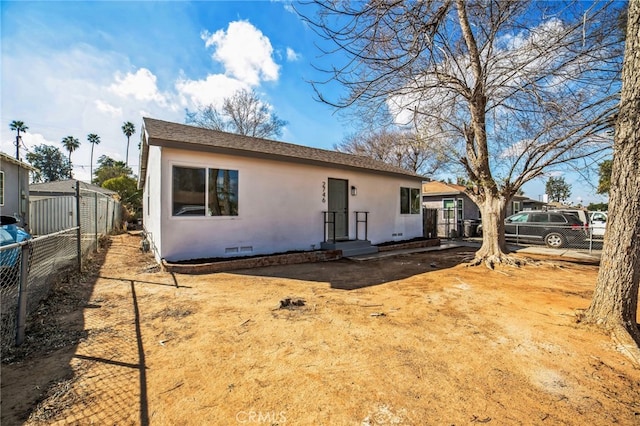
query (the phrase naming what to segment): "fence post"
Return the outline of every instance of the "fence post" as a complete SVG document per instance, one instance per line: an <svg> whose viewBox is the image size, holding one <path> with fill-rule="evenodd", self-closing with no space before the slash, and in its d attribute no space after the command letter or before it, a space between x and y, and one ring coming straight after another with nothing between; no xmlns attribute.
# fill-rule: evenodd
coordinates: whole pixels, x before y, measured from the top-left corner
<svg viewBox="0 0 640 426"><path fill-rule="evenodd" d="M82 272L82 249L81 240L82 234L81 229L80 196L80 181L76 181L76 215L77 237L77 254L78 272Z"/></svg>
<svg viewBox="0 0 640 426"><path fill-rule="evenodd" d="M109 203L109 198L106 198L106 204L105 225L105 235L109 235L109 207L110 201Z"/></svg>
<svg viewBox="0 0 640 426"><path fill-rule="evenodd" d="M95 237L95 252L98 252L98 201L97 192L94 192L94 201L95 199L94 207L95 205L94 213L94 217Z"/></svg>
<svg viewBox="0 0 640 426"><path fill-rule="evenodd" d="M24 342L26 322L27 304L27 285L29 257L29 244L25 244L21 246L20 270L18 304L17 319L16 344L18 346Z"/></svg>

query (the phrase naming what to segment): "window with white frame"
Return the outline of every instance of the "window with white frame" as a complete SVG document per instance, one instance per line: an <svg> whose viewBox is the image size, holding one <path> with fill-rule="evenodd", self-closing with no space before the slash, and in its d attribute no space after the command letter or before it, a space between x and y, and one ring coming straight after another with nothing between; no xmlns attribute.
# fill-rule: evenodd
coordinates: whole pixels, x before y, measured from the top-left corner
<svg viewBox="0 0 640 426"><path fill-rule="evenodd" d="M518 213L522 210L520 201L512 201L512 214L514 214Z"/></svg>
<svg viewBox="0 0 640 426"><path fill-rule="evenodd" d="M454 199L443 199L443 219L448 220L454 220L455 218L455 208L456 204Z"/></svg>
<svg viewBox="0 0 640 426"><path fill-rule="evenodd" d="M172 209L172 216L238 216L238 170L173 166Z"/></svg>
<svg viewBox="0 0 640 426"><path fill-rule="evenodd" d="M443 199L443 219L448 221L461 220L464 218L464 206L463 199Z"/></svg>
<svg viewBox="0 0 640 426"><path fill-rule="evenodd" d="M400 210L401 214L420 214L420 189L414 188L400 187Z"/></svg>

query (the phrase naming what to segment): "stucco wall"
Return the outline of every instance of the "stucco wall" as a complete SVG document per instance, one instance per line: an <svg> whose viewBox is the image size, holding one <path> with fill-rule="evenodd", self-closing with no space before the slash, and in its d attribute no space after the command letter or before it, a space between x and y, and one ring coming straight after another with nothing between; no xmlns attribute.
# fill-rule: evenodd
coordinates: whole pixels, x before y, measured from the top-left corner
<svg viewBox="0 0 640 426"><path fill-rule="evenodd" d="M400 215L400 187L420 188L420 181L400 179L358 172L282 162L205 153L195 153L163 147L162 160L161 188L157 188L157 179L153 179L157 165L152 163L152 152L159 152L157 147L151 147L148 171L152 178L151 193L162 199L160 208L162 233L159 256L171 261L217 257L232 257L317 249L323 239L323 211L327 210L326 195L323 203L323 183L327 184L328 178L347 179L349 187L357 186L357 196L349 196L349 238L355 239L355 211L369 211L368 226L368 239L374 244L388 241L409 239L422 236L422 215ZM200 217L172 216L171 206L172 166L220 168L239 171L239 215L230 217ZM157 232L153 216L157 214L152 206L150 214L145 211L145 217ZM364 239L364 227L361 225L359 238ZM156 234L156 242L160 241Z"/></svg>
<svg viewBox="0 0 640 426"><path fill-rule="evenodd" d="M148 239L150 243L150 248L159 262L161 258L161 245L162 241L161 226L161 220L162 204L167 195L163 193L161 185L161 158L162 148L157 146L149 146L148 155L147 171L143 194L143 226Z"/></svg>
<svg viewBox="0 0 640 426"><path fill-rule="evenodd" d="M4 203L0 208L0 214L8 216L15 216L20 219L17 225L24 226L29 216L29 205L28 201L29 191L28 185L29 179L29 171L19 166L8 161L0 161L0 170L4 172Z"/></svg>

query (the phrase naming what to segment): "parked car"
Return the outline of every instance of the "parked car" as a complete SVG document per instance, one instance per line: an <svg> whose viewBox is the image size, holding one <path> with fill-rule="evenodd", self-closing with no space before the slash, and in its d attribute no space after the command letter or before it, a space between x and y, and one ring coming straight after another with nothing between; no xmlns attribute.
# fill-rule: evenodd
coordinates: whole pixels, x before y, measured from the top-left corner
<svg viewBox="0 0 640 426"><path fill-rule="evenodd" d="M578 244L584 242L588 237L588 224L580 220L577 214L570 212L546 211L523 211L505 218L505 236L507 240L513 240L526 242L543 243L549 247L556 248L564 247L569 244ZM481 235L482 229L482 225L480 225L477 230Z"/></svg>
<svg viewBox="0 0 640 426"><path fill-rule="evenodd" d="M599 238L603 237L605 233L608 216L607 212L594 211L589 213L589 222L591 233L594 237Z"/></svg>
<svg viewBox="0 0 640 426"><path fill-rule="evenodd" d="M566 209L551 209L547 211L553 212L569 214L571 214L577 217L582 223L587 224L589 223L589 215L587 210L583 209L575 208L577 209L564 208Z"/></svg>
<svg viewBox="0 0 640 426"><path fill-rule="evenodd" d="M19 275L19 271L20 247L10 249L0 250L0 282L3 287L9 286L16 280ZM17 220L10 216L0 216L0 247L24 241L30 239L31 235L21 227L17 226Z"/></svg>

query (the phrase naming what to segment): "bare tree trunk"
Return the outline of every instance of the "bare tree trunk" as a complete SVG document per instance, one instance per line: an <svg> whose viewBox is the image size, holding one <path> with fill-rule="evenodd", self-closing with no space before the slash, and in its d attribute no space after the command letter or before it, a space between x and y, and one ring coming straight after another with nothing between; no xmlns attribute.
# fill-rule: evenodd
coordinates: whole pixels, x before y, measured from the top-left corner
<svg viewBox="0 0 640 426"><path fill-rule="evenodd" d="M640 331L637 324L638 290L640 279L640 125L640 44L640 0L631 0L629 4L625 58L622 76L622 92L614 139L614 153L609 206L610 212L604 244L600 269L592 302L584 316L585 322L598 324L612 332L614 337L627 347L640 364Z"/></svg>
<svg viewBox="0 0 640 426"><path fill-rule="evenodd" d="M480 249L476 253L472 265L479 265L483 263L489 268L493 268L498 264L519 264L518 260L507 256L508 250L506 246L504 228L504 222L506 211L506 200L498 195L490 196L485 197L485 201L480 204L482 214L483 232L483 243Z"/></svg>

